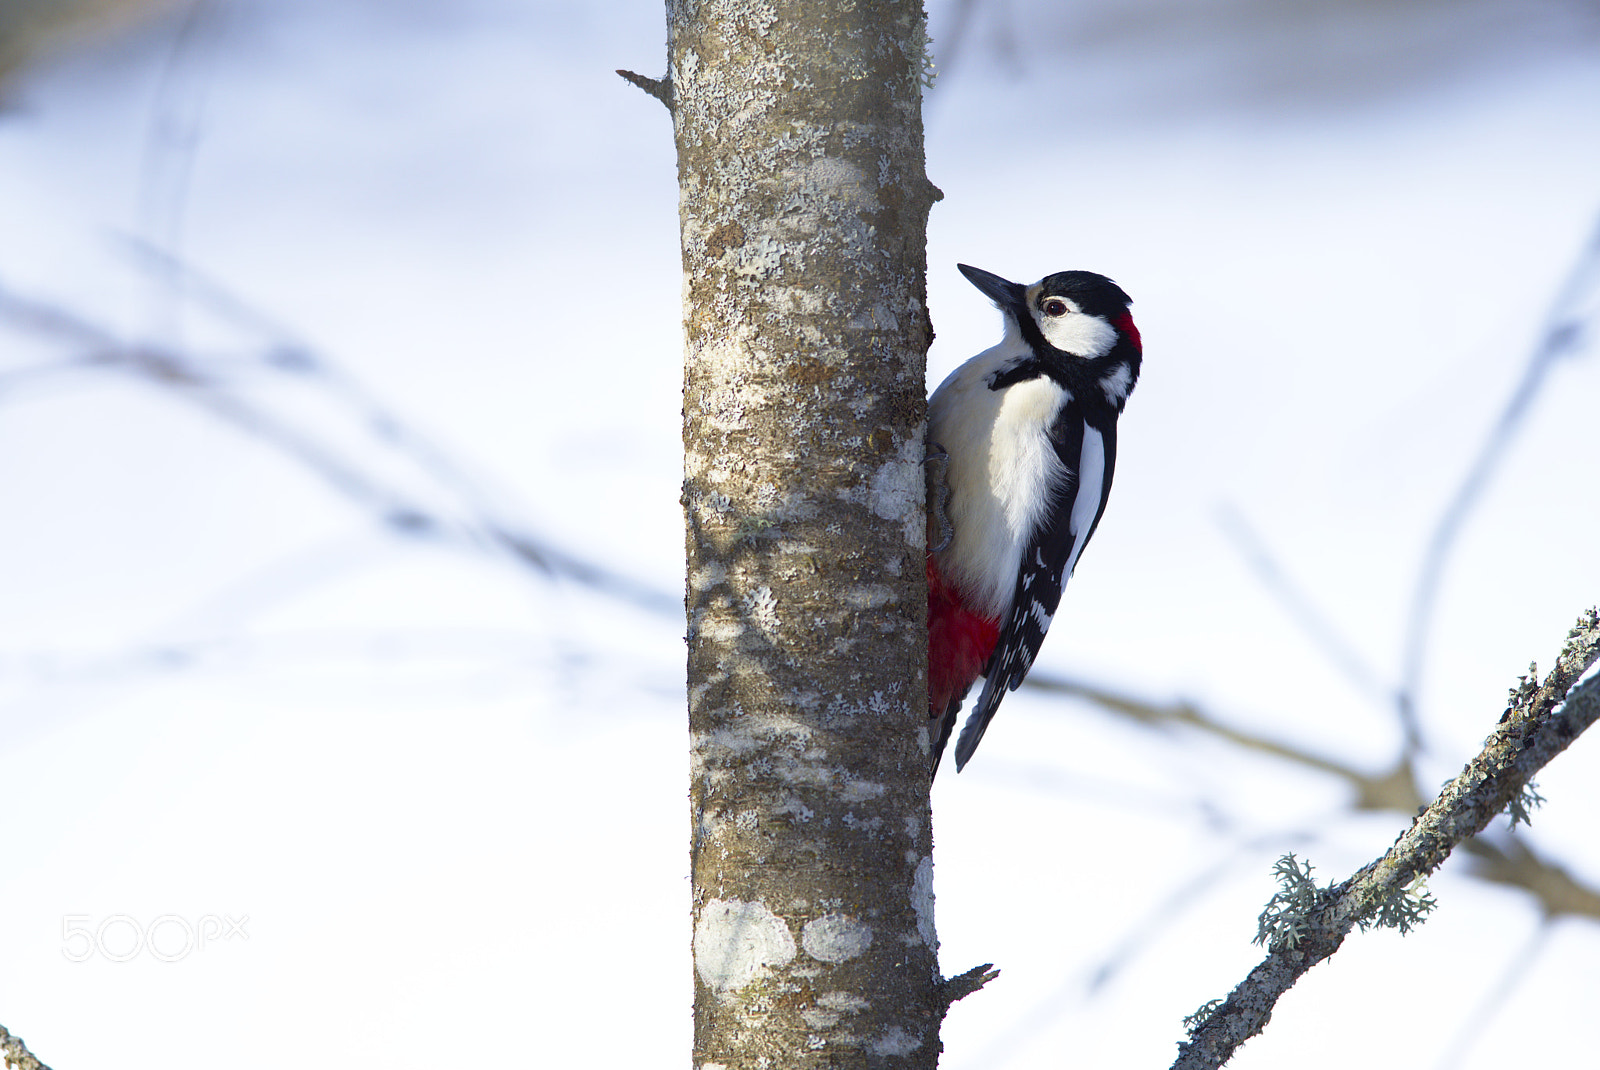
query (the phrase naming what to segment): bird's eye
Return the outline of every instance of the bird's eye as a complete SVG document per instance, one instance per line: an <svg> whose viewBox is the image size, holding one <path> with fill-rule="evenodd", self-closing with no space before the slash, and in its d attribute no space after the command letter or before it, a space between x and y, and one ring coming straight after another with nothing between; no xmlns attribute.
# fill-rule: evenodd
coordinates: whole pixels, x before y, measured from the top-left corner
<svg viewBox="0 0 1600 1070"><path fill-rule="evenodd" d="M1045 301L1042 306L1042 310L1048 315L1052 317L1058 317L1064 315L1069 311L1069 307L1065 301L1056 298L1052 298Z"/></svg>

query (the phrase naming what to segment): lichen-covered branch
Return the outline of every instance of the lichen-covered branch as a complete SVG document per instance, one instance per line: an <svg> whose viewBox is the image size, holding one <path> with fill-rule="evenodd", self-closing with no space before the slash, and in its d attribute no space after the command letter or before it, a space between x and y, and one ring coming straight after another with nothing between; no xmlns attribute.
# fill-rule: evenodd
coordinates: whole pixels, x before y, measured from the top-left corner
<svg viewBox="0 0 1600 1070"><path fill-rule="evenodd" d="M4 1027L0 1025L0 1066L7 1070L51 1070L28 1050L21 1039L8 1032Z"/></svg>
<svg viewBox="0 0 1600 1070"><path fill-rule="evenodd" d="M1438 867L1457 845L1480 832L1519 795L1532 777L1600 717L1600 675L1572 688L1600 656L1600 617L1592 610L1573 628L1552 672L1540 683L1532 672L1512 691L1511 702L1482 750L1398 839L1384 856L1323 893L1317 907L1304 915L1292 947L1285 944L1272 951L1228 996L1194 1027L1172 1070L1216 1070L1240 1045L1263 1029L1277 1000L1309 969L1332 955L1355 926L1376 921L1424 877Z"/></svg>

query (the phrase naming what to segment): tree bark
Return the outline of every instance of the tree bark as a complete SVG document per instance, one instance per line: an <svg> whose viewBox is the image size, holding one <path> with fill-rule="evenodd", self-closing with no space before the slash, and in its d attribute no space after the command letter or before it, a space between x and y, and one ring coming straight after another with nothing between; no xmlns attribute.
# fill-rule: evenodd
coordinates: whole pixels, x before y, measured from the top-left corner
<svg viewBox="0 0 1600 1070"><path fill-rule="evenodd" d="M668 0L670 76L653 91L672 109L678 158L685 295L684 438L695 992L694 1060L697 1068L935 1066L943 1007L934 933L928 769L923 491L924 363L932 333L925 305L925 225L936 191L925 178L921 116L924 16L919 2Z"/></svg>

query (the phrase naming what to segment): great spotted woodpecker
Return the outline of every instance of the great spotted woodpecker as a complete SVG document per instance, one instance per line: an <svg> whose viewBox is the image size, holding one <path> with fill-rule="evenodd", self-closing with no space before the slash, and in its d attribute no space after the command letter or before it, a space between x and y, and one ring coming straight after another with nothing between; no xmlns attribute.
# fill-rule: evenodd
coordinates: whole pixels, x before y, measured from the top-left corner
<svg viewBox="0 0 1600 1070"><path fill-rule="evenodd" d="M1005 693L1019 686L1034 662L1070 575L1103 514L1111 487L1116 451L1116 422L1139 376L1142 348L1127 294L1108 278L1088 271L1060 271L1026 287L965 264L958 269L1002 311L1006 331L1001 343L961 364L932 394L928 412L929 454L944 461L931 469L935 486L929 500L934 517L927 560L930 650L929 684L934 773L969 688L981 674L986 682L954 748L958 771L969 761Z"/></svg>

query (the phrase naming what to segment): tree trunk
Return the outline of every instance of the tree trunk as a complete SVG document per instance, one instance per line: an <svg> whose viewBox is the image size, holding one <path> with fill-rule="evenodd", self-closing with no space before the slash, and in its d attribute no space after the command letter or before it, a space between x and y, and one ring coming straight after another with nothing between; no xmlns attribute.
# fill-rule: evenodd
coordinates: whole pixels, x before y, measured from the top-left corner
<svg viewBox="0 0 1600 1070"><path fill-rule="evenodd" d="M699 1068L935 1066L942 1011L933 916L928 768L923 492L924 362L931 331L925 305L925 224L936 191L925 178L921 118L924 18L919 2L669 1L670 91L679 166L686 336L684 414L696 1064Z"/></svg>

